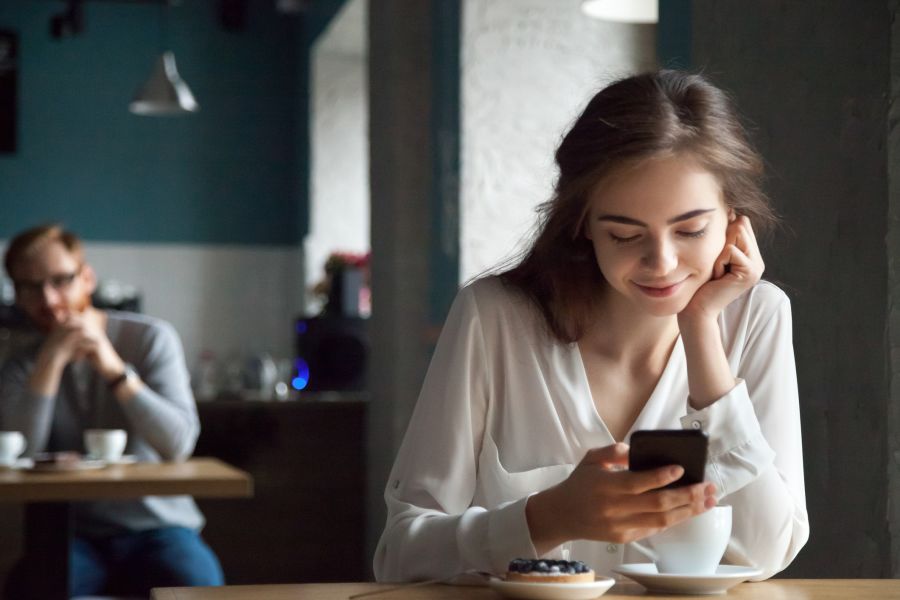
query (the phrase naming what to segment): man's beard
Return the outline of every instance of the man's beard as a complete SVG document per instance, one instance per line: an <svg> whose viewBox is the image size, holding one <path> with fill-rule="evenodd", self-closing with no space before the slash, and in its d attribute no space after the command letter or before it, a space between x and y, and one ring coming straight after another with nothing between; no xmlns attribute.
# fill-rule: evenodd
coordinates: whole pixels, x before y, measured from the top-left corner
<svg viewBox="0 0 900 600"><path fill-rule="evenodd" d="M83 294L82 297L73 302L70 308L73 314L82 314L87 308L91 306L91 296L88 294Z"/></svg>
<svg viewBox="0 0 900 600"><path fill-rule="evenodd" d="M66 318L73 315L82 315L91 305L91 298L89 294L84 294L79 298L74 299L65 306L65 313L62 321L57 320L57 311L48 307L40 314L38 319L35 319L37 327L47 334L64 323Z"/></svg>

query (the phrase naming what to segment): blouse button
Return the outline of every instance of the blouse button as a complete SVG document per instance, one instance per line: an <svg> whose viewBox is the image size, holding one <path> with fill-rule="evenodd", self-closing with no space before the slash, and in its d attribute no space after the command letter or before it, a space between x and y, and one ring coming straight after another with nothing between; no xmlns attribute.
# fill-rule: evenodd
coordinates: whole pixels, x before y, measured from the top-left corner
<svg viewBox="0 0 900 600"><path fill-rule="evenodd" d="M606 548L607 552L611 554L619 552L618 551L618 546L614 544L608 544Z"/></svg>
<svg viewBox="0 0 900 600"><path fill-rule="evenodd" d="M691 423L691 427L696 430L701 429L702 425L701 421L697 420L695 420Z"/></svg>
<svg viewBox="0 0 900 600"><path fill-rule="evenodd" d="M398 489L400 485L400 480L398 479L393 482L393 487L394 489Z"/></svg>

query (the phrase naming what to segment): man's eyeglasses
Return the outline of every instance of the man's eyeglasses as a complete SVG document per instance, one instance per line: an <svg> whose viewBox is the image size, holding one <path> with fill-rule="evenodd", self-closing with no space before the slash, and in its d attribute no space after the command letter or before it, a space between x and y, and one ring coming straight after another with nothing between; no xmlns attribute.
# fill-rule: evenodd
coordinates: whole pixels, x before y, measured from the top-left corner
<svg viewBox="0 0 900 600"><path fill-rule="evenodd" d="M41 295L46 285L59 292L65 291L70 287L81 270L80 268L73 272L53 275L44 279L35 281L18 280L13 282L17 294L21 296L28 296L35 297Z"/></svg>

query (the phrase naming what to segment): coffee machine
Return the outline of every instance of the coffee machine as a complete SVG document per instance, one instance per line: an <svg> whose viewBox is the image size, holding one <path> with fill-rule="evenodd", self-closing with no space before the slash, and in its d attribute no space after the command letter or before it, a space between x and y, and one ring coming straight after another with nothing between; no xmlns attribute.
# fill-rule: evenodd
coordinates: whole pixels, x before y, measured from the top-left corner
<svg viewBox="0 0 900 600"><path fill-rule="evenodd" d="M369 350L368 319L360 313L360 293L364 285L362 270L355 268L343 268L335 271L332 276L326 305L322 313L316 316L298 318L295 323L296 345L295 374L292 383L293 389L311 391L360 391L365 389Z"/></svg>
<svg viewBox="0 0 900 600"><path fill-rule="evenodd" d="M324 313L319 316L298 318L295 323L296 343L295 374L292 383L293 389L309 391L360 391L366 389L369 346L367 327L368 320L364 318Z"/></svg>

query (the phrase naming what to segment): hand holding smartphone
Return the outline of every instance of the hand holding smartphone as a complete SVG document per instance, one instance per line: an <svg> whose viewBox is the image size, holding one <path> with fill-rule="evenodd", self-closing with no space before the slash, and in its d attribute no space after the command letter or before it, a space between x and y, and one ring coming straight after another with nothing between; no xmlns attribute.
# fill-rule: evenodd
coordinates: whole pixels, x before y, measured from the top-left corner
<svg viewBox="0 0 900 600"><path fill-rule="evenodd" d="M681 465L685 472L680 479L664 487L669 488L704 482L708 447L708 437L704 432L697 430L641 430L633 433L630 440L629 461L629 470L639 471L674 465Z"/></svg>

